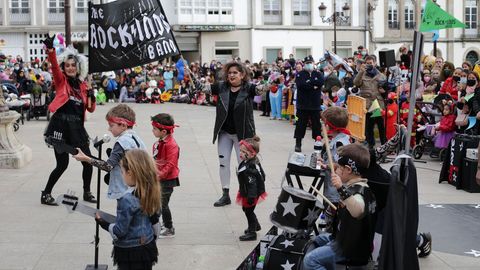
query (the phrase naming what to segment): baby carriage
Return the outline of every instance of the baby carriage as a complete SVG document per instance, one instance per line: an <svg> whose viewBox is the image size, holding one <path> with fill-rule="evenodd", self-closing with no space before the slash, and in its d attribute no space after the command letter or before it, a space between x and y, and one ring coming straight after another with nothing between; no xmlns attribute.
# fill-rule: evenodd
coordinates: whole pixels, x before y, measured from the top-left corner
<svg viewBox="0 0 480 270"><path fill-rule="evenodd" d="M15 91L11 91L12 89L8 87L4 84L2 82L2 88L5 101L5 102L9 109L17 112L21 115L20 116L13 125L14 131L18 131L20 127L20 122L23 126L25 117L24 115L24 111L29 109L28 108L30 103L30 99L24 100L26 99L19 99L16 93L18 93L18 92L15 86L11 85L9 87L13 87Z"/></svg>
<svg viewBox="0 0 480 270"><path fill-rule="evenodd" d="M42 86L36 84L33 88L31 94L25 95L30 97L30 104L26 118L28 122L30 119L34 118L38 121L40 117L46 117L47 121L51 120L50 119L50 111L48 110L48 106L50 102L50 97L48 93L48 85Z"/></svg>
<svg viewBox="0 0 480 270"><path fill-rule="evenodd" d="M413 149L413 157L416 159L420 159L424 153L428 153L431 158L440 158L442 161L445 156L445 149L437 149L434 144L434 139L436 135L435 128L440 120L441 116L441 109L440 105L436 103L424 102L416 102L417 109L421 112L423 119L425 119L425 124L417 129L417 136L419 136L419 140L417 137L417 143Z"/></svg>

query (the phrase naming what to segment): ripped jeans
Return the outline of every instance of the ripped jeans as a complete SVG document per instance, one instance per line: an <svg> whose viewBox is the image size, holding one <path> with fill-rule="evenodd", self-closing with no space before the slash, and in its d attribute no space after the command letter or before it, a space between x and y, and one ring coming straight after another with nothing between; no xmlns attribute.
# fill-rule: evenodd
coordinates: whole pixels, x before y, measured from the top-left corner
<svg viewBox="0 0 480 270"><path fill-rule="evenodd" d="M219 160L219 172L222 188L229 188L230 184L230 162L231 158L232 148L235 148L236 155L238 164L240 163L238 139L236 134L230 134L221 130L218 136L218 141L217 145Z"/></svg>

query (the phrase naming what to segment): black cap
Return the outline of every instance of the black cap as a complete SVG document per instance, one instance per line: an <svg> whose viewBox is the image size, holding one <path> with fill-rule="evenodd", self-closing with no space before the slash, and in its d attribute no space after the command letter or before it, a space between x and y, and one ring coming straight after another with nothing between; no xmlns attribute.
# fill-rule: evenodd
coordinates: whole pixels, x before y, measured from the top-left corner
<svg viewBox="0 0 480 270"><path fill-rule="evenodd" d="M312 56L310 55L304 58L304 63L310 62L314 62L314 60Z"/></svg>

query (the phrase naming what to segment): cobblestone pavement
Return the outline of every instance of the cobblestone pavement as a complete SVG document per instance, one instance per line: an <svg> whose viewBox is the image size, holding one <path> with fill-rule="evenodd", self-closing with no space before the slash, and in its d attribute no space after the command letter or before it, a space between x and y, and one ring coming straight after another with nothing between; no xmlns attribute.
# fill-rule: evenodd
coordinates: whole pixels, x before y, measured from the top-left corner
<svg viewBox="0 0 480 270"><path fill-rule="evenodd" d="M220 208L214 208L213 203L221 195L216 148L212 143L212 133L216 108L210 107L168 103L160 105L132 104L137 114L137 124L135 128L148 146L153 144L154 138L151 132L150 117L159 112L170 112L180 126L175 132L176 139L181 148L180 161L180 177L181 185L172 195L171 206L176 234L175 238L158 240L159 262L153 269L235 269L258 242L239 242L238 237L248 225L240 206L234 204ZM33 149L33 161L27 166L18 170L0 170L0 270L33 269L37 270L70 269L84 269L87 264L93 264L95 224L93 218L76 213L68 213L63 206L53 207L40 205L40 194L55 163L53 151L45 146L42 134L47 122L43 119L26 122L17 133L18 138ZM258 235L263 235L270 226L269 216L275 206L288 156L294 145L293 126L284 121L272 120L258 116L260 112L255 112L257 132L262 139L261 158L267 177L266 187L270 197L256 208L256 212L263 229ZM480 195L457 190L447 184L438 184L440 165L439 161L427 160L427 163L417 163L420 204L478 204ZM456 242L456 233L449 235L433 235L433 254L427 258L420 259L421 269L479 269L480 259L470 255L460 256L435 251L435 237L446 237ZM72 158L69 167L53 190L54 197L70 190L82 195L81 165ZM91 136L108 133L104 116L112 104L98 107L95 113L88 116L86 127ZM100 263L109 265L109 269L113 269L110 255L112 248L110 236L104 231L100 233ZM114 214L115 202L105 198L106 185L102 183L102 209ZM436 225L420 217L423 230ZM235 195L237 188L236 178L232 177L231 195ZM313 149L313 141L309 140L304 143L303 150ZM96 179L91 185L95 193Z"/></svg>

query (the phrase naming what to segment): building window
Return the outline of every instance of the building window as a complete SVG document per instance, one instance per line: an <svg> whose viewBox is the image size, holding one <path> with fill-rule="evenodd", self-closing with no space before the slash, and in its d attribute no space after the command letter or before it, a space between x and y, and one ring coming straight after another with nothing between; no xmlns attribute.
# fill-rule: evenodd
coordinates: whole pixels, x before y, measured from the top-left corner
<svg viewBox="0 0 480 270"><path fill-rule="evenodd" d="M388 28L391 29L399 29L398 7L398 4L396 0L389 0L388 3Z"/></svg>
<svg viewBox="0 0 480 270"><path fill-rule="evenodd" d="M475 51L471 51L467 53L466 57L466 61L470 62L472 65L476 65L474 64L479 60L479 56L477 52Z"/></svg>
<svg viewBox="0 0 480 270"><path fill-rule="evenodd" d="M293 21L294 25L310 25L311 23L311 1L309 0L293 0Z"/></svg>
<svg viewBox="0 0 480 270"><path fill-rule="evenodd" d="M477 35L478 32L477 27L478 27L477 20L477 1L475 0L466 0L465 3L465 25L466 23L465 34L468 35Z"/></svg>
<svg viewBox="0 0 480 270"><path fill-rule="evenodd" d="M64 0L49 0L48 5L49 14L50 13L64 13Z"/></svg>
<svg viewBox="0 0 480 270"><path fill-rule="evenodd" d="M11 7L11 13L14 14L28 14L29 12L29 0L11 0L10 5L11 3L10 9Z"/></svg>
<svg viewBox="0 0 480 270"><path fill-rule="evenodd" d="M280 54L281 56L282 49L280 48L267 48L265 52L265 56L266 62L270 64L271 63L276 62L276 61Z"/></svg>
<svg viewBox="0 0 480 270"><path fill-rule="evenodd" d="M405 28L408 29L413 29L415 28L414 9L415 9L414 4L412 0L409 0L405 1Z"/></svg>
<svg viewBox="0 0 480 270"><path fill-rule="evenodd" d="M311 55L311 49L309 48L294 48L295 58L298 59L303 59L308 56Z"/></svg>
<svg viewBox="0 0 480 270"><path fill-rule="evenodd" d="M77 13L86 13L88 12L87 7L87 5L86 0L77 0L76 3L76 7Z"/></svg>
<svg viewBox="0 0 480 270"><path fill-rule="evenodd" d="M263 11L264 17L264 24L269 25L278 25L282 24L282 5L281 0L264 0L263 3L264 13Z"/></svg>

